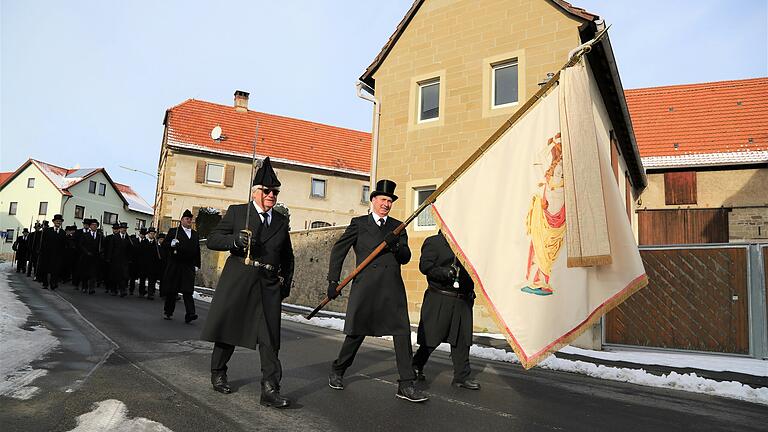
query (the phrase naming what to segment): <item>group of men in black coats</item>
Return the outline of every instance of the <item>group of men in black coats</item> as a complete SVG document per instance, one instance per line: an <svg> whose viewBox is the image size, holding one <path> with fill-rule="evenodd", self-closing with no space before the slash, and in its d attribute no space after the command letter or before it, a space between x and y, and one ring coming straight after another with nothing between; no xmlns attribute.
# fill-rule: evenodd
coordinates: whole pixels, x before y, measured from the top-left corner
<svg viewBox="0 0 768 432"><path fill-rule="evenodd" d="M103 286L106 292L113 296L125 297L134 294L138 280L138 296L154 301L158 282L160 286L160 296L165 298L163 317L170 320L173 315L178 294L183 294L186 312L184 321L188 323L197 318L192 297L195 273L200 266L199 240L195 231L191 229L192 213L187 209L181 219L181 228L170 228L168 235L158 233L154 227L140 229L137 236L127 234L128 224L124 222L112 224L112 234L104 235L97 219L85 218L81 229L74 226L62 227L63 217L59 213L52 218L53 226L48 226L48 222L36 223L32 232L25 228L12 246L17 262L17 272L24 273L40 282L43 288L54 290L63 282L69 282L84 294L95 295L97 286Z"/></svg>
<svg viewBox="0 0 768 432"><path fill-rule="evenodd" d="M402 223L388 214L398 197L394 194L396 183L380 179L371 195L371 214L354 218L331 250L327 295L330 300L339 296L339 281L343 262L350 248L354 249L358 265L383 243L387 244L353 280L344 328L346 336L337 359L332 362L328 381L331 389L344 390L343 378L366 336L393 336L397 367L400 377L396 397L412 402L422 402L428 399L416 385L416 381L424 379L424 366L430 354L443 341L451 344L454 367L454 386L473 390L480 389L479 384L470 378L469 355L472 332L472 310L474 295L472 280L454 254L442 234L428 238L423 247L420 269L427 277L429 287L425 295L418 335L420 347L415 357L412 352L406 295L400 268L412 258L404 229L398 236L393 232ZM279 393L282 369L278 354L280 347L281 301L290 295L294 269L294 257L286 217L273 210L281 185L267 157L254 176L250 203L230 206L221 221L208 237L207 245L210 249L230 252L216 288L201 338L214 343L211 361L211 382L214 390L227 395L232 392L227 376L227 366L236 346L259 350L262 372L260 404L281 409L290 405L290 400Z"/></svg>

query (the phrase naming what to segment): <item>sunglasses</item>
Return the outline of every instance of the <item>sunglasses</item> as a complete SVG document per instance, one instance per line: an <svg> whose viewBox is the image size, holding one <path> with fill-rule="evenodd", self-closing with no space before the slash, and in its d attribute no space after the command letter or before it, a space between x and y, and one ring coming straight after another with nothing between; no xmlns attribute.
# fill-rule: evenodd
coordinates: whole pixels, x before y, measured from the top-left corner
<svg viewBox="0 0 768 432"><path fill-rule="evenodd" d="M278 189L264 188L257 188L261 190L262 190L263 194L266 196L270 194L271 192L276 198L280 192Z"/></svg>

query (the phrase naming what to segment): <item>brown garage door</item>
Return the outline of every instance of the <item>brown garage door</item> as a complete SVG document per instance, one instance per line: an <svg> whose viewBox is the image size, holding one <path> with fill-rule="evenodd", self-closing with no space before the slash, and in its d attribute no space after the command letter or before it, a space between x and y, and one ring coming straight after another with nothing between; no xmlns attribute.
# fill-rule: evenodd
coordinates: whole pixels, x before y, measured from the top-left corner
<svg viewBox="0 0 768 432"><path fill-rule="evenodd" d="M605 343L728 353L749 354L749 342L747 284L747 248L714 247L710 248L667 249L641 250L641 254L650 283L605 316Z"/></svg>
<svg viewBox="0 0 768 432"><path fill-rule="evenodd" d="M725 243L729 242L728 221L728 215L729 209L717 208L719 209L679 209L657 210L638 210L638 228L640 245L659 245L713 243Z"/></svg>

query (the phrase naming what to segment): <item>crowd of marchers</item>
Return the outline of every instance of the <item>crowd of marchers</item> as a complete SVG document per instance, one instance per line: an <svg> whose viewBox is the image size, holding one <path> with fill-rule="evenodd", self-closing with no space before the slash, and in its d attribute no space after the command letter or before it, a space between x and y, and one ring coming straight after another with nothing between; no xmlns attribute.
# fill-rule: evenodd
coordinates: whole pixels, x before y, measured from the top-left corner
<svg viewBox="0 0 768 432"><path fill-rule="evenodd" d="M194 272L200 267L200 252L198 239L191 234L191 212L187 211L182 218L181 229L173 228L167 234L158 232L154 227L142 228L135 234L127 234L128 224L124 222L111 225L111 233L106 234L96 219L84 218L80 228L74 225L63 226L64 218L59 213L52 218L52 227L47 220L35 223L31 231L25 227L13 244L14 258L17 271L40 283L43 289L55 290L66 284L86 295L94 295L100 290L109 295L123 297L136 295L153 301L157 294L166 299L164 315L167 320L173 315L178 294L184 294L186 310L185 321L190 322L197 318L192 297L194 282ZM180 289L177 279L180 267L191 272L192 277L189 289Z"/></svg>

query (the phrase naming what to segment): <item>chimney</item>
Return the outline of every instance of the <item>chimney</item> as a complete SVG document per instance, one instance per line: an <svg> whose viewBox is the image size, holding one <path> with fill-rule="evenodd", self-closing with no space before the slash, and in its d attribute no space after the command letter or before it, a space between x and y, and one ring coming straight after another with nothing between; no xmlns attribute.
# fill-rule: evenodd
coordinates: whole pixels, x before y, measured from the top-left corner
<svg viewBox="0 0 768 432"><path fill-rule="evenodd" d="M234 94L234 106L237 112L244 112L248 111L248 107L249 93L240 90L236 90Z"/></svg>

